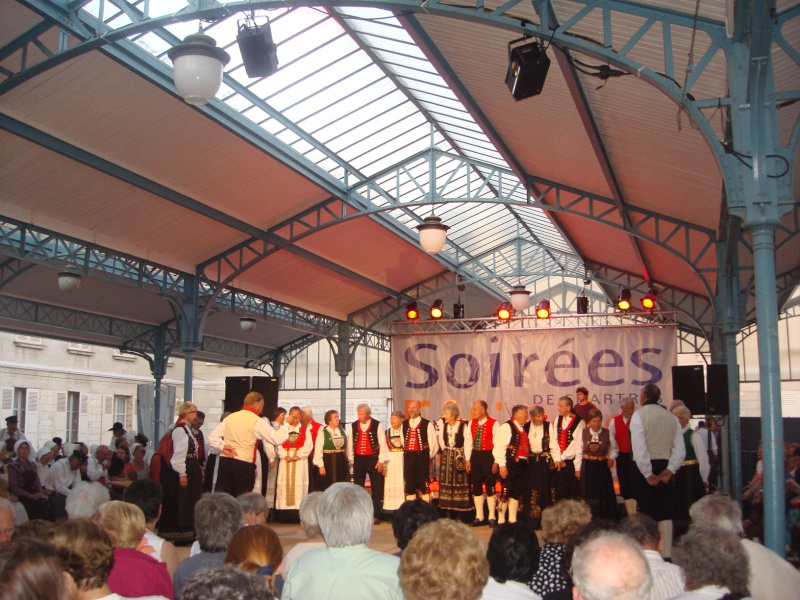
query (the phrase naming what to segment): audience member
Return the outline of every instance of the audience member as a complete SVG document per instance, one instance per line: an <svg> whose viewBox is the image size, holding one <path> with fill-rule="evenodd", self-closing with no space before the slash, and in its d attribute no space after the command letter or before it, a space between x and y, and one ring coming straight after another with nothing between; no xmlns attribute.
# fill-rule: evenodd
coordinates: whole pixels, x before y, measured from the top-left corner
<svg viewBox="0 0 800 600"><path fill-rule="evenodd" d="M317 600L340 598L345 594L349 600L402 599L397 573L399 562L397 557L369 549L366 545L370 537L374 517L372 500L366 490L352 483L338 482L330 486L319 499L317 510L318 521L327 547L308 551L297 559L287 573L282 599L287 600L313 598Z"/></svg>
<svg viewBox="0 0 800 600"><path fill-rule="evenodd" d="M275 576L283 559L283 551L280 539L273 529L263 524L245 527L241 528L234 534L225 557L225 563L236 567L244 571L264 577L272 593L276 595Z"/></svg>
<svg viewBox="0 0 800 600"><path fill-rule="evenodd" d="M25 537L37 539L44 539L47 533L53 525L53 522L40 519L33 519L35 520L30 520L17 527L12 536L15 541Z"/></svg>
<svg viewBox="0 0 800 600"><path fill-rule="evenodd" d="M663 560L660 552L662 541L656 521L647 515L640 513L625 518L621 524L623 533L631 537L641 545L646 559L649 565L653 581L653 586L646 600L666 600L680 594L685 590L684 579L680 568Z"/></svg>
<svg viewBox="0 0 800 600"><path fill-rule="evenodd" d="M266 582L263 578L240 570L230 566L202 569L187 580L179 600L272 600L273 596L270 592Z"/></svg>
<svg viewBox="0 0 800 600"><path fill-rule="evenodd" d="M262 494L255 492L248 492L238 496L237 500L243 512L244 523L248 526L261 524L262 525L266 524L267 520L267 512L268 508L266 499Z"/></svg>
<svg viewBox="0 0 800 600"><path fill-rule="evenodd" d="M110 500L110 496L108 488L97 482L88 482L82 481L76 483L70 494L66 499L65 508L68 518L74 519L79 518L87 518L96 520L101 505Z"/></svg>
<svg viewBox="0 0 800 600"><path fill-rule="evenodd" d="M68 575L62 576L62 565L54 547L37 539L27 538L0 545L0 591L4 600L72 600L76 592L74 583Z"/></svg>
<svg viewBox="0 0 800 600"><path fill-rule="evenodd" d="M9 492L16 496L24 507L29 518L37 519L41 518L46 519L51 518L51 512L49 504L49 496L45 492L39 480L36 462L30 458L31 452L31 443L25 439L21 439L16 442L14 448L17 458L8 466Z"/></svg>
<svg viewBox="0 0 800 600"><path fill-rule="evenodd" d="M440 519L419 528L403 553L398 573L401 587L406 600L426 600L431 597L440 600L479 600L489 578L489 565L478 537L463 523L447 519Z"/></svg>
<svg viewBox="0 0 800 600"><path fill-rule="evenodd" d="M87 456L78 450L69 455L68 459L56 462L50 469L50 480L54 490L53 499L53 517L58 518L68 516L65 507L67 496L69 496L75 485L81 481L81 472L86 469L87 460Z"/></svg>
<svg viewBox="0 0 800 600"><path fill-rule="evenodd" d="M64 569L73 580L77 589L77 594L73 600L121 600L120 596L109 589L107 581L114 564L114 546L108 533L97 523L88 519L76 519L59 522L47 533L47 539L56 549L61 559ZM139 600L164 600L163 596L139 597Z"/></svg>
<svg viewBox="0 0 800 600"><path fill-rule="evenodd" d="M0 544L10 542L15 531L15 526L14 511L10 501L4 498L0 498Z"/></svg>
<svg viewBox="0 0 800 600"><path fill-rule="evenodd" d="M120 501L111 501L101 505L99 522L109 535L114 545L114 564L108 578L109 588L114 592L127 597L133 597L147 595L160 595L172 599L172 582L165 565L148 554L146 550L153 551L151 547L143 547L145 528L145 517L141 509L132 504Z"/></svg>
<svg viewBox="0 0 800 600"><path fill-rule="evenodd" d="M134 481L126 490L124 494L124 501L134 505L141 509L145 517L145 527L144 540L154 549L153 558L165 564L171 578L179 564L179 560L176 547L170 542L155 534L155 530L162 511L163 493L161 483L148 479Z"/></svg>
<svg viewBox="0 0 800 600"><path fill-rule="evenodd" d="M53 489L50 472L50 466L56 455L55 451L56 445L53 441L48 441L37 451L36 458L37 468L40 482L46 494L51 494Z"/></svg>
<svg viewBox="0 0 800 600"><path fill-rule="evenodd" d="M316 512L319 499L322 496L322 492L312 492L306 496L300 504L299 513L300 523L304 531L306 537L306 541L295 544L284 556L283 563L280 569L281 573L286 573L297 558L308 551L317 548L324 548L325 545L319 525Z"/></svg>
<svg viewBox="0 0 800 600"><path fill-rule="evenodd" d="M562 559L567 544L577 530L591 521L591 512L588 506L581 501L573 500L563 500L545 509L542 514L542 538L545 543L541 549L538 566L528 586L539 595L566 589L569 585L562 571Z"/></svg>
<svg viewBox="0 0 800 600"><path fill-rule="evenodd" d="M629 537L620 533L607 531L600 533L575 548L571 565L572 576L574 583L573 600L640 600L647 597L652 584L649 567L641 548Z"/></svg>
<svg viewBox="0 0 800 600"><path fill-rule="evenodd" d="M687 592L674 598L682 600L705 599L713 600L722 598L738 600L748 595L747 587L749 572L748 557L736 534L719 529L691 527L681 540L675 551L675 563L683 570ZM796 597L796 589L793 594L782 598Z"/></svg>
<svg viewBox="0 0 800 600"><path fill-rule="evenodd" d="M108 471L111 461L112 453L108 446L104 445L99 445L89 457L87 465L87 475L90 480L102 483L106 483L108 479Z"/></svg>
<svg viewBox="0 0 800 600"><path fill-rule="evenodd" d="M539 544L535 532L526 524L518 522L502 524L495 528L489 541L486 557L488 561L490 576L482 593L482 600L536 600L540 597L527 587L527 583L531 580L538 565L539 553Z"/></svg>
<svg viewBox="0 0 800 600"><path fill-rule="evenodd" d="M14 518L14 524L17 526L21 525L28 521L27 513L24 507L15 496L10 493L8 488L9 484L7 479L0 477L0 498L9 502Z"/></svg>
<svg viewBox="0 0 800 600"><path fill-rule="evenodd" d="M783 600L800 597L800 572L773 551L756 542L746 539L739 540L747 555L750 571L748 586L751 595L757 600ZM737 503L726 496L718 495L706 495L689 509L693 527L704 531L716 529L733 534L741 538L743 534L741 509Z"/></svg>
<svg viewBox="0 0 800 600"><path fill-rule="evenodd" d="M222 566L230 542L236 531L244 525L242 509L236 499L225 493L204 494L196 504L194 517L195 529L201 552L184 560L174 572L173 583L175 596L180 598L183 585L193 574L201 569Z"/></svg>
<svg viewBox="0 0 800 600"><path fill-rule="evenodd" d="M400 551L397 555L400 556L402 552L407 546L415 533L421 526L439 519L440 515L437 509L431 504L421 499L417 498L418 499L405 501L398 509L395 513L392 520L392 527L393 533Z"/></svg>

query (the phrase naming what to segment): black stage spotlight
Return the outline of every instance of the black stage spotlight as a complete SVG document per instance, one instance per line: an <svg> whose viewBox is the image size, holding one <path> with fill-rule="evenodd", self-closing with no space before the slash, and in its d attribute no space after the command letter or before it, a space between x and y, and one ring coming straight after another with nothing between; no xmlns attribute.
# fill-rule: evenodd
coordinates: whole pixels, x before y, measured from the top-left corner
<svg viewBox="0 0 800 600"><path fill-rule="evenodd" d="M620 293L619 298L617 302L617 306L620 310L625 311L630 310L631 306L631 292L628 288L623 288Z"/></svg>
<svg viewBox="0 0 800 600"><path fill-rule="evenodd" d="M267 77L275 72L278 68L277 45L273 43L269 19L265 24L258 26L255 22L255 17L248 17L247 19L238 23L238 31L237 40L247 75L251 78Z"/></svg>
<svg viewBox="0 0 800 600"><path fill-rule="evenodd" d="M512 48L512 44L522 40L513 40L508 46L509 63L506 78L506 83L514 98L518 101L541 93L546 78L550 63L545 50L538 41L518 46Z"/></svg>
<svg viewBox="0 0 800 600"><path fill-rule="evenodd" d="M656 292L651 289L641 300L642 305L644 309L652 311L656 308Z"/></svg>
<svg viewBox="0 0 800 600"><path fill-rule="evenodd" d="M588 314L589 308L589 298L586 296L578 296L576 300L577 300L577 314Z"/></svg>
<svg viewBox="0 0 800 600"><path fill-rule="evenodd" d="M443 314L443 301L440 299L438 299L431 305L430 312L431 319L438 319L442 318Z"/></svg>
<svg viewBox="0 0 800 600"><path fill-rule="evenodd" d="M411 321L419 319L419 311L416 302L410 302L406 308L406 318Z"/></svg>
<svg viewBox="0 0 800 600"><path fill-rule="evenodd" d="M503 321L507 321L510 320L513 314L514 310L510 302L506 302L508 301L502 303L498 309L497 314L498 318Z"/></svg>
<svg viewBox="0 0 800 600"><path fill-rule="evenodd" d="M550 303L549 299L541 300L537 306L536 312L537 318L542 319L550 319Z"/></svg>

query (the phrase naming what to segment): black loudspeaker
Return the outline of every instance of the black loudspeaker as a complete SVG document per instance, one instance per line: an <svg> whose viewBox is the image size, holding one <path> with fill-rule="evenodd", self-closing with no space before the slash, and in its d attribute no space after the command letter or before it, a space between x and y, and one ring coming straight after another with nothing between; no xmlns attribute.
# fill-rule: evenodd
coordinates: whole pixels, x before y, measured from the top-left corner
<svg viewBox="0 0 800 600"><path fill-rule="evenodd" d="M728 370L728 364L712 364L707 366L707 391L706 398L707 404L706 413L711 415L728 416L730 412L729 401Z"/></svg>
<svg viewBox="0 0 800 600"><path fill-rule="evenodd" d="M273 42L269 23L256 27L240 23L237 39L246 73L251 78L266 77L278 70L277 46Z"/></svg>
<svg viewBox="0 0 800 600"><path fill-rule="evenodd" d="M693 415L706 415L706 405L703 367L699 365L697 366L672 366L673 390L673 399L677 399L682 400ZM665 405L669 406L668 399L664 399Z"/></svg>
<svg viewBox="0 0 800 600"><path fill-rule="evenodd" d="M278 399L280 383L279 378L260 376L253 376L251 390L261 393L264 397L265 401L263 416L272 420L274 417L274 412L278 405Z"/></svg>
<svg viewBox="0 0 800 600"><path fill-rule="evenodd" d="M585 296L579 296L576 298L577 304L577 314L588 314L589 308L589 298Z"/></svg>
<svg viewBox="0 0 800 600"><path fill-rule="evenodd" d="M237 376L233 377L226 377L225 388L224 412L235 412L242 409L244 397L251 389L251 377L247 376Z"/></svg>
<svg viewBox="0 0 800 600"><path fill-rule="evenodd" d="M542 46L537 41L529 44L514 47L509 50L509 64L506 76L506 83L514 98L519 100L540 94L544 84L550 64L550 60Z"/></svg>

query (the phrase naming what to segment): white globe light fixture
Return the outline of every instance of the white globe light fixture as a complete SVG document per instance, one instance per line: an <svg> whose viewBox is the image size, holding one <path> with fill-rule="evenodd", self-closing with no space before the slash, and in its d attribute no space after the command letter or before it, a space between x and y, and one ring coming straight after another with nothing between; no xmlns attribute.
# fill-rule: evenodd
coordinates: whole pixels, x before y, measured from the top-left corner
<svg viewBox="0 0 800 600"><path fill-rule="evenodd" d="M248 333L254 331L256 327L256 321L254 318L246 317L240 317L240 327L242 331Z"/></svg>
<svg viewBox="0 0 800 600"><path fill-rule="evenodd" d="M167 53L173 64L173 80L178 91L187 103L193 105L205 105L215 96L220 87L222 81L223 67L230 61L230 56L222 49L217 47L216 41L211 37L201 33L188 35L182 43L170 49Z"/></svg>
<svg viewBox="0 0 800 600"><path fill-rule="evenodd" d="M81 277L79 274L71 272L60 272L58 275L58 283L59 287L62 291L69 292L75 291L80 287Z"/></svg>
<svg viewBox="0 0 800 600"><path fill-rule="evenodd" d="M510 301L512 305L517 312L521 312L527 310L529 306L531 292L527 290L524 285L517 285L512 287L512 289L509 294L510 296Z"/></svg>
<svg viewBox="0 0 800 600"><path fill-rule="evenodd" d="M446 241L446 233L450 226L442 224L442 220L438 217L432 215L424 219L424 223L416 227L419 233L419 241L422 248L428 253L435 254L441 251Z"/></svg>

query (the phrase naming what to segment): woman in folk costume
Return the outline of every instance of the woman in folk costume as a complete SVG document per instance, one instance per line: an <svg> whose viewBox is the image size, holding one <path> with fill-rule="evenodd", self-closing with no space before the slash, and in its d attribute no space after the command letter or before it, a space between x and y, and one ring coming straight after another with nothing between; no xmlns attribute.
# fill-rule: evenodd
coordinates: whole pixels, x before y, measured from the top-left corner
<svg viewBox="0 0 800 600"><path fill-rule="evenodd" d="M450 511L451 517L458 518L455 513L468 511L473 508L470 493L468 477L473 442L471 431L467 424L459 419L460 412L456 403L445 405L443 418L445 423L437 433L439 440L439 446L442 450L440 476L439 509Z"/></svg>
<svg viewBox="0 0 800 600"><path fill-rule="evenodd" d="M299 424L290 427L287 441L277 447L280 459L275 506L276 510L299 510L300 503L307 493L308 487L308 459L313 449L312 440L307 428ZM300 411L299 407L292 407L289 414L291 418L296 413L298 420Z"/></svg>
<svg viewBox="0 0 800 600"><path fill-rule="evenodd" d="M587 425L583 430L583 451L582 474L580 483L582 495L586 503L590 506L593 518L600 518L617 519L616 500L611 472L613 460L608 457L610 448L610 439L609 430L602 427L602 413L597 409L590 409L587 415Z"/></svg>
<svg viewBox="0 0 800 600"><path fill-rule="evenodd" d="M190 402L184 402L179 408L177 421L169 434L172 446L172 455L168 463L162 455L153 458L166 463L160 466L159 473L165 499L158 525L159 536L178 545L190 544L194 539L194 508L203 491L203 472L197 457L198 442L193 427L197 412L196 406Z"/></svg>
<svg viewBox="0 0 800 600"><path fill-rule="evenodd" d="M403 458L404 442L402 430L402 425L406 415L400 411L393 411L390 417L390 427L385 431L386 447L386 457L385 461L386 468L384 469L385 479L383 507L384 511L395 511L405 501L404 486L404 463Z"/></svg>
<svg viewBox="0 0 800 600"><path fill-rule="evenodd" d="M322 492L335 482L350 482L350 476L349 463L347 455L347 438L345 430L340 424L339 412L335 410L328 410L324 416L325 427L321 429L317 437L317 442L314 448L313 463L322 478Z"/></svg>

